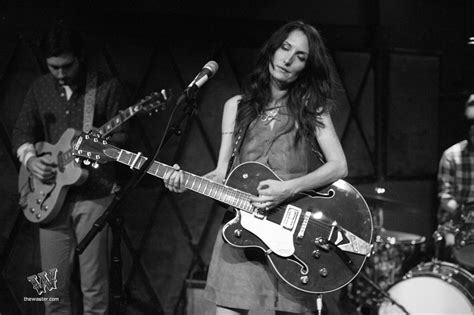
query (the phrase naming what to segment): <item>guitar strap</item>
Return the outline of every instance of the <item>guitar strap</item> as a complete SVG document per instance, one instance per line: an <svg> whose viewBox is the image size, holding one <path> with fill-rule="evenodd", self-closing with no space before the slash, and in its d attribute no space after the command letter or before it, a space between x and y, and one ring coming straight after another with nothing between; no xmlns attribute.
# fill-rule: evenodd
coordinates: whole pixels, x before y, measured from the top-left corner
<svg viewBox="0 0 474 315"><path fill-rule="evenodd" d="M92 130L94 114L94 109L97 87L97 77L96 73L92 72L88 72L86 82L86 87L84 99L84 104L83 127L83 131L87 133Z"/></svg>
<svg viewBox="0 0 474 315"><path fill-rule="evenodd" d="M232 169L235 158L239 151L243 143L243 139L244 139L250 124L245 125L247 126L240 127L234 139L234 146L232 154L229 160L229 162L227 170L225 177L227 178L227 176Z"/></svg>

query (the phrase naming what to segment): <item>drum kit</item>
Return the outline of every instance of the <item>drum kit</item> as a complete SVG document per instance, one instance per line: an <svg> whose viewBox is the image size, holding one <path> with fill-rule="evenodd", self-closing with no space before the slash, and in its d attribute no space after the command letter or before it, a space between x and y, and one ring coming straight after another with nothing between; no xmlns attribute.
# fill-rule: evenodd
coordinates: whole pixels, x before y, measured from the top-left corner
<svg viewBox="0 0 474 315"><path fill-rule="evenodd" d="M414 234L383 229L383 208L389 203L393 205L400 202L384 197L381 193L365 197L372 210L374 222L374 239L372 253L360 273L346 288L346 295L356 306L359 314L474 314L474 207L463 207L462 214L456 219L439 226L432 236L432 240L427 241L425 237ZM434 250L429 253L431 243Z"/></svg>

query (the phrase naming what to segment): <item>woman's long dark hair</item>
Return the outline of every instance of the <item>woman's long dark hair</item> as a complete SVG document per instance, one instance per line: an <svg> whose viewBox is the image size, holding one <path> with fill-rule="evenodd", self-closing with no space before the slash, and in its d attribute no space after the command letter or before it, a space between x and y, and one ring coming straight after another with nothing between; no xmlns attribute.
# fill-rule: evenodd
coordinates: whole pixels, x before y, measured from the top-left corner
<svg viewBox="0 0 474 315"><path fill-rule="evenodd" d="M315 127L324 127L319 115L329 110L333 103L332 98L333 78L329 64L330 60L324 42L318 31L312 26L301 21L295 21L286 24L276 31L264 44L257 57L255 70L250 74L239 106L236 123L237 128L245 127L258 116L258 115L271 100L269 64L273 63L273 55L288 37L291 32L299 30L306 35L309 47L309 52L305 67L298 76L298 78L288 86L287 105L290 114L296 121L298 127L297 138L313 136Z"/></svg>

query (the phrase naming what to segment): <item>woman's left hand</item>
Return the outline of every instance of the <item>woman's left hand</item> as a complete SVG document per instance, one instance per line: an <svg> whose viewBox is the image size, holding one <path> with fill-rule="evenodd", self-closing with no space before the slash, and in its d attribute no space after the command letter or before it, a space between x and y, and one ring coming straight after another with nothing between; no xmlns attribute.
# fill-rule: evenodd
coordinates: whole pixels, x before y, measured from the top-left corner
<svg viewBox="0 0 474 315"><path fill-rule="evenodd" d="M256 207L261 209L268 210L276 206L293 195L291 191L288 186L288 182L268 179L260 182L257 188L258 196L253 196L250 198L252 205Z"/></svg>

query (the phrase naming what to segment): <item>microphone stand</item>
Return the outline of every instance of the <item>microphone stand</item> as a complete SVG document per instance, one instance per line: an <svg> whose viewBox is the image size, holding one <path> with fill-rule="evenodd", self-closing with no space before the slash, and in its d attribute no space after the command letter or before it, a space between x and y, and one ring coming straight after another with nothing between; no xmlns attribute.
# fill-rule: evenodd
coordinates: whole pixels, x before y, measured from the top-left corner
<svg viewBox="0 0 474 315"><path fill-rule="evenodd" d="M77 254L81 255L94 238L104 227L108 222L111 227L112 233L111 263L110 274L114 275L110 279L111 303L110 310L110 314L115 315L120 315L125 314L126 306L124 295L122 276L121 239L123 228L123 218L115 213L123 198L138 184L158 155L162 146L170 139L173 134L180 135L182 132L179 126L186 117L192 115L197 107L194 93L185 92L176 103L176 108L184 104L183 112L171 128L167 131L159 145L155 148L153 156L147 160L139 170L127 183L124 188L114 194L114 197L111 203L104 212L95 222L89 231L77 246L75 250ZM164 313L162 309L159 312Z"/></svg>

